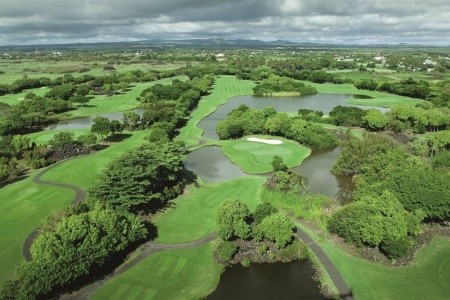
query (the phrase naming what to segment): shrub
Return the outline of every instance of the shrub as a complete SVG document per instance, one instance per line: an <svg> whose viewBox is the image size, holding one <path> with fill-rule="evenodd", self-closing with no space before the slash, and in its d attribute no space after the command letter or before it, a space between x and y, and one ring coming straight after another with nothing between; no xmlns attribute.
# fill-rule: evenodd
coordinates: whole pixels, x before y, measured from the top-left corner
<svg viewBox="0 0 450 300"><path fill-rule="evenodd" d="M410 238L406 237L401 237L401 238L397 240L389 239L384 240L382 244L380 246L381 250L390 258L393 259L401 257L407 254L409 250L410 250L414 243L413 242Z"/></svg>
<svg viewBox="0 0 450 300"><path fill-rule="evenodd" d="M222 261L228 261L232 259L237 252L238 250L238 246L233 242L221 240L218 240L215 244L214 252L216 256L217 257Z"/></svg>

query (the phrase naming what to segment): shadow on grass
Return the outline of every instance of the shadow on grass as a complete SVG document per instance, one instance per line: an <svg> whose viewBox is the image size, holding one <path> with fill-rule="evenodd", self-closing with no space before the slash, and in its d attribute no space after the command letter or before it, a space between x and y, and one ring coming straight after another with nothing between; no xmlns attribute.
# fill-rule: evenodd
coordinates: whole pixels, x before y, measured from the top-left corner
<svg viewBox="0 0 450 300"><path fill-rule="evenodd" d="M117 133L115 134L110 136L105 139L106 142L120 142L133 136L131 135L133 134L123 133Z"/></svg>

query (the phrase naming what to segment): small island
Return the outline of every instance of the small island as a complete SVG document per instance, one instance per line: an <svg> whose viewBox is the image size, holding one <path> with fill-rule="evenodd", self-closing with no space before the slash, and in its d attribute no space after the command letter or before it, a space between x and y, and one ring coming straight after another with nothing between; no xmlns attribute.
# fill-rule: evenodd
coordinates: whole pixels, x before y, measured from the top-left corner
<svg viewBox="0 0 450 300"><path fill-rule="evenodd" d="M253 89L254 96L275 96L279 97L294 96L300 96L317 94L317 90L313 87L309 85L304 84L291 78L272 74L268 78L263 80L259 83L257 83Z"/></svg>

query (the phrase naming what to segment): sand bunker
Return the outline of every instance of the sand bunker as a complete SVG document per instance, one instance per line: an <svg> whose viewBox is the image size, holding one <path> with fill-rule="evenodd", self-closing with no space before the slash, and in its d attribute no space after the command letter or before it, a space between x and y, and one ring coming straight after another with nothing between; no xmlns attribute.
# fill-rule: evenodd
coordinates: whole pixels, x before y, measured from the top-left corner
<svg viewBox="0 0 450 300"><path fill-rule="evenodd" d="M269 139L264 139L253 137L247 138L247 141L256 142L258 142L268 144L275 145L279 145L283 143L281 140Z"/></svg>

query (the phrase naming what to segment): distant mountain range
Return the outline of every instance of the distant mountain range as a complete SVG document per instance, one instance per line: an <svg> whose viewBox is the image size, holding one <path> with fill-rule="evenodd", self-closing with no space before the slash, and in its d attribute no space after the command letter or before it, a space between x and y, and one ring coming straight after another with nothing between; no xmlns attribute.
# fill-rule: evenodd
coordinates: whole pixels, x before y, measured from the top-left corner
<svg viewBox="0 0 450 300"><path fill-rule="evenodd" d="M278 47L307 48L355 48L364 47L375 48L394 47L398 48L425 47L436 47L434 46L405 44L401 43L396 45L388 44L370 44L366 45L358 44L335 44L304 42L295 42L284 40L267 41L240 39L206 38L208 39L190 39L176 40L154 39L136 41L118 42L92 43L57 44L35 45L12 45L0 47L1 51L35 51L36 47L40 51L65 50L99 50L104 49L108 50L119 49L130 49L159 48L171 47L186 48L232 49L241 48L274 48Z"/></svg>

